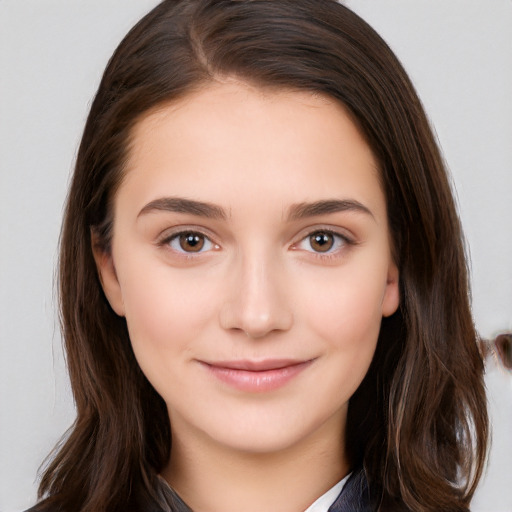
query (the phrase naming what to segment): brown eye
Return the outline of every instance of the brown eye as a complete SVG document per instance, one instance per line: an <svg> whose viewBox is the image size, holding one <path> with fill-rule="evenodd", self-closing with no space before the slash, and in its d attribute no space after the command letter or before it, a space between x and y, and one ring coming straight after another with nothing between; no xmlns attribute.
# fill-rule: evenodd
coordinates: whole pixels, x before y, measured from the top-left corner
<svg viewBox="0 0 512 512"><path fill-rule="evenodd" d="M219 246L213 243L213 241L206 235L197 231L182 231L174 234L163 240L160 244L168 247L177 253L186 254L190 256L193 254L200 254L214 250L218 250Z"/></svg>
<svg viewBox="0 0 512 512"><path fill-rule="evenodd" d="M317 252L327 252L333 248L335 241L334 234L327 232L317 232L310 235L309 240L312 249Z"/></svg>
<svg viewBox="0 0 512 512"><path fill-rule="evenodd" d="M179 236L179 244L181 249L186 252L198 252L202 250L205 244L205 236L199 233L184 233Z"/></svg>

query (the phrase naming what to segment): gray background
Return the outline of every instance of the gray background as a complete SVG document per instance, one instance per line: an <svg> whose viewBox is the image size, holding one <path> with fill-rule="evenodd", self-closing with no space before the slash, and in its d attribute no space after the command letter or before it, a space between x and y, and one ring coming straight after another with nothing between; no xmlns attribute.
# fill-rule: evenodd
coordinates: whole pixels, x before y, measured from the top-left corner
<svg viewBox="0 0 512 512"><path fill-rule="evenodd" d="M74 418L73 406L63 360L53 289L53 278L62 207L68 181L87 111L104 67L112 51L133 22L158 2L151 0L0 0L0 429L0 512L23 510L35 501L37 468ZM454 182L471 257L474 313L479 332L488 337L512 327L512 0L355 0L345 2L374 26L396 52L411 75L437 133ZM494 442L487 474L474 501L473 511L512 511L512 376L489 360L487 382L494 428Z"/></svg>

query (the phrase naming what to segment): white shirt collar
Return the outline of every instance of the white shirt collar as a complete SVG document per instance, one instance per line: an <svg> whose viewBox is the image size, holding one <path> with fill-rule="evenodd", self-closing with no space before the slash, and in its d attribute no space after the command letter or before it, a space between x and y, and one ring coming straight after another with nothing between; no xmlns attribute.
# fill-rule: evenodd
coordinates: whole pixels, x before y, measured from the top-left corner
<svg viewBox="0 0 512 512"><path fill-rule="evenodd" d="M304 512L327 512L330 507L336 500L343 488L350 475L350 473L331 488L325 493L321 496L311 505Z"/></svg>

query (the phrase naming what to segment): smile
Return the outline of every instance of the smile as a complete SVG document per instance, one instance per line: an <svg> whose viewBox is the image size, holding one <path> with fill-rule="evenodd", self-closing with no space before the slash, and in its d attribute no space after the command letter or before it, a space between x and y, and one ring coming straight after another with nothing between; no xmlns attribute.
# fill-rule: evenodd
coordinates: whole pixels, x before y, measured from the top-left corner
<svg viewBox="0 0 512 512"><path fill-rule="evenodd" d="M200 362L215 378L241 391L255 393L272 391L281 388L308 367L313 361L313 359L304 361L288 360L268 360L255 362L246 360L234 361L221 361L209 363L205 362Z"/></svg>

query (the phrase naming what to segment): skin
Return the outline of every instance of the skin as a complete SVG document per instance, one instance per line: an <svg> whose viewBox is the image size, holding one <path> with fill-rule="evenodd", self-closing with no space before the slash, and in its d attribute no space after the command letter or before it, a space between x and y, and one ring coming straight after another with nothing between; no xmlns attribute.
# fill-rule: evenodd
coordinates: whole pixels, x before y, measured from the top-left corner
<svg viewBox="0 0 512 512"><path fill-rule="evenodd" d="M375 349L382 317L392 315L398 307L398 272L391 256L386 204L373 154L342 106L328 98L304 92L260 90L234 80L218 81L180 100L148 113L135 127L126 173L115 198L112 253L94 253L104 289L115 312L126 317L133 349L142 370L168 406L174 448L163 476L195 511L302 511L350 471L345 457L343 441L348 401L366 374ZM221 362L243 361L263 365L283 358L289 364L301 363L299 371L276 387L265 388L265 378L248 390L224 381L211 369ZM184 199L214 205L193 209ZM314 210L303 205L330 200ZM186 243L190 235L195 246Z"/></svg>

